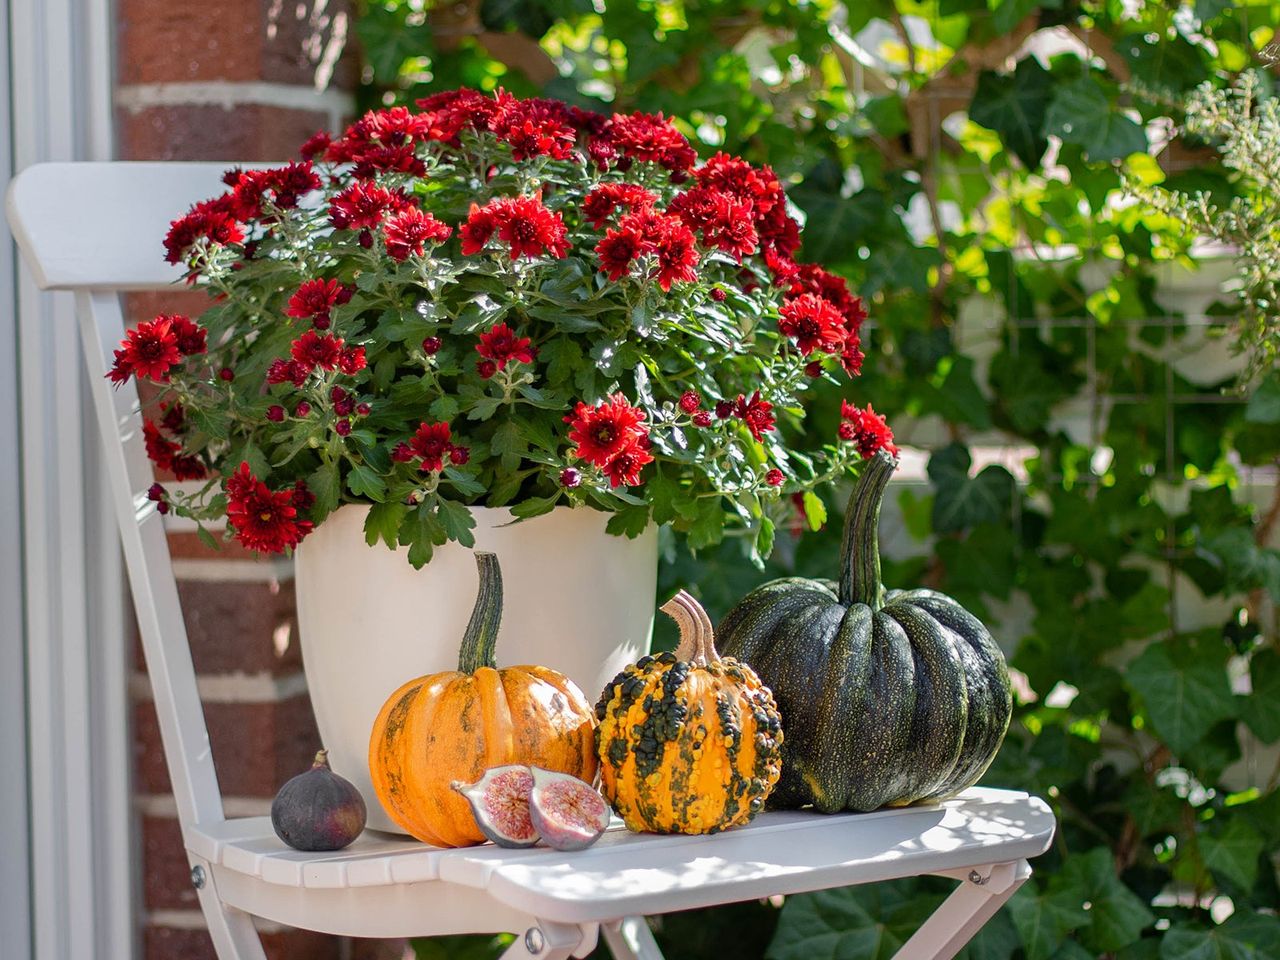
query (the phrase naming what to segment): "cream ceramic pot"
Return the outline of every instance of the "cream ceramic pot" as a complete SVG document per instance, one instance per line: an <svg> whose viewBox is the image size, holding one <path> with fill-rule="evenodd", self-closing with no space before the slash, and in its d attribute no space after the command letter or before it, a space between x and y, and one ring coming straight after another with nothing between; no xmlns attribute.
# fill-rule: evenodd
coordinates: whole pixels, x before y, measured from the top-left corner
<svg viewBox="0 0 1280 960"><path fill-rule="evenodd" d="M334 770L360 788L368 809L369 828L401 833L384 812L373 791L367 765L371 728L386 698L403 683L424 674L457 669L458 648L476 596L477 572L471 549L452 543L437 548L430 563L414 571L403 548L392 552L382 543L367 547L362 530L367 506L343 505L298 547L295 569L300 640L307 682L319 732ZM606 534L607 513L559 506L548 514L515 524L505 509L474 508L476 548L497 553L504 580L504 612L496 649L499 666L542 664L566 674L578 684L592 704L615 673L648 651L653 623L657 567L657 535L654 527L635 540Z"/></svg>

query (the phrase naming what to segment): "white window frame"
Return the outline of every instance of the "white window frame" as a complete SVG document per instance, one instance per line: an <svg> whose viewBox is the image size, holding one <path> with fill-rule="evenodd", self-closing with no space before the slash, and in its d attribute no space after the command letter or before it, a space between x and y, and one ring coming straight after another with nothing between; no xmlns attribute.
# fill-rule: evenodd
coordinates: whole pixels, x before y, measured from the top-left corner
<svg viewBox="0 0 1280 960"><path fill-rule="evenodd" d="M121 564L85 393L72 298L40 293L15 259L11 240L0 274L12 294L0 326L0 409L13 411L0 460L0 598L5 612L0 733L0 769L27 774L0 777L6 823L0 827L0 929L5 930L4 956L32 960L126 960L138 956L137 871L131 798L132 753L126 683L132 652L126 640ZM3 99L4 178L36 161L111 158L114 12L110 0L0 0ZM13 802L24 816L9 817Z"/></svg>

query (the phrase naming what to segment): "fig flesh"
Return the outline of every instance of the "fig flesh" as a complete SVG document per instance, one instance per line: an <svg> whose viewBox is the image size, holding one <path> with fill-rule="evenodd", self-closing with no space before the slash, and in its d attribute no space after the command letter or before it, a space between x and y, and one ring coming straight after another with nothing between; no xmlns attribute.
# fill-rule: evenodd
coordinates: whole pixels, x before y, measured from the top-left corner
<svg viewBox="0 0 1280 960"><path fill-rule="evenodd" d="M355 786L331 770L325 750L319 750L309 770L290 779L280 789L272 802L271 817L273 827L278 837L291 848L308 852L335 851L345 848L357 838L365 826L367 812L364 800Z"/></svg>
<svg viewBox="0 0 1280 960"><path fill-rule="evenodd" d="M603 833L610 822L611 814L609 806L595 788L574 776L533 766L529 768L532 775L532 786L528 800L529 815L533 826L545 844L557 850L568 851L580 850L593 844Z"/></svg>
<svg viewBox="0 0 1280 960"><path fill-rule="evenodd" d="M489 768L477 782L468 785L456 780L451 786L469 801L477 825L486 838L502 847L515 848L530 847L537 843L539 836L530 819L529 795L534 783L529 767L518 764Z"/></svg>

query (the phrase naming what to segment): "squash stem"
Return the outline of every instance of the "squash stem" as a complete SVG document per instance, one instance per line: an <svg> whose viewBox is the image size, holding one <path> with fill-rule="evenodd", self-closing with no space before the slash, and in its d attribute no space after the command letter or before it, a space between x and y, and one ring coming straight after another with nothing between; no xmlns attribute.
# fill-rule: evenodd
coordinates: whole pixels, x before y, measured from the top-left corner
<svg viewBox="0 0 1280 960"><path fill-rule="evenodd" d="M876 611L883 606L885 592L882 584L878 538L878 528L881 505L887 485L897 465L897 460L881 449L866 465L850 498L846 511L842 548L842 564L839 591L840 602L844 605L864 604Z"/></svg>
<svg viewBox="0 0 1280 960"><path fill-rule="evenodd" d="M479 585L474 607L460 647L459 660L459 671L470 674L482 667L496 668L495 647L501 621L503 601L503 585L501 571L497 557L494 553L478 551L474 554L479 576Z"/></svg>
<svg viewBox="0 0 1280 960"><path fill-rule="evenodd" d="M698 601L685 591L681 590L659 609L676 620L680 633L680 642L675 652L676 658L702 666L720 659L714 645L714 631L709 617Z"/></svg>

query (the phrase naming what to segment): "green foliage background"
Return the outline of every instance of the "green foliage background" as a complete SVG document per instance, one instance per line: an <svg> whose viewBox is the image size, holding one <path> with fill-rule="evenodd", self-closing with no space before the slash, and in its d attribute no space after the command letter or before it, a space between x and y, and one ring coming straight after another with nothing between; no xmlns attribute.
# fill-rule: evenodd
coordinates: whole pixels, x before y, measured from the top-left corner
<svg viewBox="0 0 1280 960"><path fill-rule="evenodd" d="M365 105L402 101L461 84L549 95L604 109L662 111L679 116L704 154L722 148L774 166L807 219L804 258L844 273L867 300L875 326L856 400L886 412L902 443L925 451L928 483L901 485L898 505L912 546L886 567L890 585L928 584L954 595L990 624L1025 681L1008 740L986 781L1045 796L1059 815L1060 834L1031 881L966 950L973 960L1250 960L1280 956L1276 858L1280 840L1280 653L1275 649L1280 553L1268 547L1280 507L1269 481L1250 486L1251 474L1280 466L1280 380L1272 370L1251 395L1234 390L1234 373L1201 360L1240 307L1228 294L1204 315L1181 315L1160 292L1172 272L1193 267L1184 225L1124 199L1121 178L1228 199L1240 188L1205 143L1165 138L1178 103L1196 85L1264 67L1280 4L1095 0L868 0L854 4L768 0L591 3L586 0L491 0L427 7L402 0L366 0L356 25L365 55ZM656 922L668 958L886 959L945 893L947 883L917 880L676 915ZM662 589L692 582L716 617L763 576L731 548L694 558L672 543ZM828 491L828 531L783 545L767 573L831 571L841 491ZM816 397L814 429L833 428L838 396ZM1006 455L976 471L973 455L995 447ZM491 956L492 942L471 940L464 949Z"/></svg>

